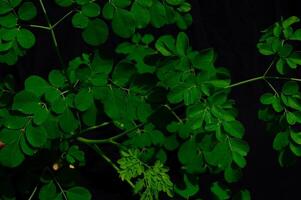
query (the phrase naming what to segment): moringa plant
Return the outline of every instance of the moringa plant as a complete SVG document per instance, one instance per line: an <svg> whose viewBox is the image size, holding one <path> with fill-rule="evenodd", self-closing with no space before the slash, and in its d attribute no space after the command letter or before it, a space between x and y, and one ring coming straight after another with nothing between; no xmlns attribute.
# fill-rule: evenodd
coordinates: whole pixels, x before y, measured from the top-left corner
<svg viewBox="0 0 301 200"><path fill-rule="evenodd" d="M112 0L105 1L85 0L53 0L56 4L66 10L66 14L55 22L46 14L50 11L41 0L0 0L0 59L1 67L12 66L36 44L36 29L48 30L62 68L50 71L48 77L41 77L33 74L26 79L22 90L16 89L13 75L7 75L0 84L0 199L83 200L93 199L92 192L68 173L79 170L86 165L86 155L89 148L111 165L122 180L132 188L133 195L141 200L164 199L203 199L204 195L209 193L212 199L223 200L232 199L251 200L251 194L247 189L234 187L232 183L238 182L247 163L246 158L250 148L243 138L245 130L238 118L238 111L235 107L235 101L229 97L232 88L247 83L260 80L265 81L271 90L259 97L263 107L259 112L259 119L266 122L267 130L275 134L273 148L279 152L279 162L281 166L292 164L295 159L301 156L301 133L298 127L301 122L301 96L298 83L301 79L288 77L301 63L301 54L293 48L296 41L301 41L301 29L293 29L292 25L300 20L296 17L282 19L264 31L257 46L260 53L271 57L272 61L263 75L237 83L231 83L230 72L225 68L215 66L216 54L213 49L194 51L189 44L189 39L185 31L192 24L191 5L187 0ZM65 63L57 41L56 31L62 23L72 23L73 28L81 30L82 38L90 50ZM118 39L119 43L111 52L111 58L105 54L101 48L110 39ZM160 30L166 26L176 26L179 33L152 34L152 31ZM31 23L39 12L44 15L47 24L39 25ZM103 149L104 145L109 145L118 150L118 158ZM273 69L279 76L268 75ZM13 182L11 178L15 175L18 183ZM210 179L202 178L209 175ZM204 188L200 184L209 186Z"/></svg>

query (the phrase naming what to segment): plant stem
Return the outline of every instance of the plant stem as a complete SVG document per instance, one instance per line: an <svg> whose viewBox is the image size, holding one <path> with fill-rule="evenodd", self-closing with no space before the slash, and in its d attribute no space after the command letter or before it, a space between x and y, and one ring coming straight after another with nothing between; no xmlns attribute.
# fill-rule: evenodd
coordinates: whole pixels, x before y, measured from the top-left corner
<svg viewBox="0 0 301 200"><path fill-rule="evenodd" d="M113 140L116 140L136 130L145 125L146 124L141 124L129 130L123 132L115 136L105 139L96 140L92 139L88 139L83 137L79 137L76 139L80 142L88 144L99 144L108 143L112 143L116 142Z"/></svg>
<svg viewBox="0 0 301 200"><path fill-rule="evenodd" d="M110 124L110 122L103 122L103 123L98 125L92 126L88 128L82 130L81 133L81 134L85 133L89 131L95 130L99 128L103 127Z"/></svg>
<svg viewBox="0 0 301 200"><path fill-rule="evenodd" d="M118 173L119 169L107 155L106 157L106 154L95 144L88 144L92 149L106 161L107 161ZM134 188L135 187L133 183L131 181L127 180L127 181L130 185L130 186Z"/></svg>
<svg viewBox="0 0 301 200"><path fill-rule="evenodd" d="M62 58L58 45L55 33L53 27L49 18L46 10L42 0L39 0L39 2L41 6L43 12L49 28L49 30L51 33L52 40L57 54L60 62L63 67L65 66L65 65Z"/></svg>
<svg viewBox="0 0 301 200"><path fill-rule="evenodd" d="M183 121L175 112L170 106L166 104L166 105L163 106L166 107L177 120L181 123L183 123Z"/></svg>
<svg viewBox="0 0 301 200"><path fill-rule="evenodd" d="M38 25L32 24L28 26L30 26L30 27L42 29L50 31L49 30L51 29L49 27Z"/></svg>
<svg viewBox="0 0 301 200"><path fill-rule="evenodd" d="M70 11L66 14L53 25L52 28L53 29L57 26L65 19L75 11L73 10Z"/></svg>
<svg viewBox="0 0 301 200"><path fill-rule="evenodd" d="M275 62L276 60L276 56L270 64L266 71L265 71L263 75L265 78L271 68Z"/></svg>
<svg viewBox="0 0 301 200"><path fill-rule="evenodd" d="M37 190L38 186L35 186L34 190L33 191L28 199L28 200L32 200Z"/></svg>
<svg viewBox="0 0 301 200"><path fill-rule="evenodd" d="M224 89L230 88L242 85L248 83L260 80L262 80L266 77L262 76L258 76L260 77L257 77L249 79L236 83L226 86Z"/></svg>
<svg viewBox="0 0 301 200"><path fill-rule="evenodd" d="M54 176L53 180L54 180L56 184L59 188L65 200L69 200L68 199L65 193L65 192L56 178Z"/></svg>
<svg viewBox="0 0 301 200"><path fill-rule="evenodd" d="M269 79L284 80L289 80L294 81L301 82L301 79L297 78L282 77L272 76L266 76L265 79Z"/></svg>
<svg viewBox="0 0 301 200"><path fill-rule="evenodd" d="M275 93L277 97L279 97L279 93L277 91L274 87L268 80L264 79L265 81L274 92Z"/></svg>

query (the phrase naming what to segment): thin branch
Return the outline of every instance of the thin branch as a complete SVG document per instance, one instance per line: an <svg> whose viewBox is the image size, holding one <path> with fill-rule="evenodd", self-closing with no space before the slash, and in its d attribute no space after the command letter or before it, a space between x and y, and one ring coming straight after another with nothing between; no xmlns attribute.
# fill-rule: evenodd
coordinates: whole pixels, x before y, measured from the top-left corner
<svg viewBox="0 0 301 200"><path fill-rule="evenodd" d="M57 41L55 33L53 29L53 27L49 18L46 10L42 0L39 0L41 6L46 20L49 28L49 30L51 33L52 40L57 54L60 62L63 67L65 66L64 61L63 63L63 59L60 52Z"/></svg>
<svg viewBox="0 0 301 200"><path fill-rule="evenodd" d="M265 77L268 73L272 67L276 60L276 57L275 57L270 64L266 71L264 72L263 76Z"/></svg>
<svg viewBox="0 0 301 200"><path fill-rule="evenodd" d="M277 97L279 97L279 93L277 91L274 87L268 80L264 79L265 81L274 92L275 93Z"/></svg>
<svg viewBox="0 0 301 200"><path fill-rule="evenodd" d="M50 31L50 28L45 26L40 25L30 24L29 26L33 28L37 28L45 30Z"/></svg>
<svg viewBox="0 0 301 200"><path fill-rule="evenodd" d="M118 166L114 164L112 160L107 156L106 155L96 144L90 145L92 144L88 144L92 149L106 161L118 172L119 170ZM129 180L126 181L130 184L130 185L133 189L135 187L133 183Z"/></svg>
<svg viewBox="0 0 301 200"><path fill-rule="evenodd" d="M33 191L28 199L28 200L32 200L37 190L38 186L35 186L34 190Z"/></svg>
<svg viewBox="0 0 301 200"><path fill-rule="evenodd" d="M297 78L284 77L270 76L266 76L265 79L269 79L284 80L289 80L294 81L301 82L301 79Z"/></svg>
<svg viewBox="0 0 301 200"><path fill-rule="evenodd" d="M73 10L70 11L66 14L53 25L52 28L53 29L57 26L65 19L69 16L75 11Z"/></svg>
<svg viewBox="0 0 301 200"><path fill-rule="evenodd" d="M79 137L76 139L80 142L88 144L96 144L107 143L111 143L120 138L136 130L145 125L145 123L138 125L135 127L129 130L123 132L115 136L105 139L96 140L84 138L85 137Z"/></svg>
<svg viewBox="0 0 301 200"><path fill-rule="evenodd" d="M223 88L226 89L242 85L248 83L260 80L263 80L264 78L264 76L261 76L257 77L249 79L236 83L229 85Z"/></svg>
<svg viewBox="0 0 301 200"><path fill-rule="evenodd" d="M69 200L68 199L66 195L64 190L58 181L54 176L53 179L54 180L56 184L59 188L65 200Z"/></svg>
<svg viewBox="0 0 301 200"><path fill-rule="evenodd" d="M110 124L110 122L103 122L103 123L98 125L92 126L88 128L82 130L81 133L81 134L85 133L89 131L95 130L99 128L103 127Z"/></svg>
<svg viewBox="0 0 301 200"><path fill-rule="evenodd" d="M170 106L166 104L166 105L163 106L166 107L172 114L180 123L183 123L183 121L175 112Z"/></svg>

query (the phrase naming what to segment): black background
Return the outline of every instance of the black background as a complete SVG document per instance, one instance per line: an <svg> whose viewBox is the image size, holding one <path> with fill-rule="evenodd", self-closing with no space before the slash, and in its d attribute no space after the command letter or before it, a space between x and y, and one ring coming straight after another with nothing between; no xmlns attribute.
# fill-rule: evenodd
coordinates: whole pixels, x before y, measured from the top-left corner
<svg viewBox="0 0 301 200"><path fill-rule="evenodd" d="M189 31L192 46L198 50L210 47L215 48L218 54L217 66L222 66L230 69L232 76L232 81L235 82L259 76L263 74L271 60L260 55L255 48L261 31L280 19L281 16L286 17L293 15L301 16L299 1L279 0L270 1L258 0L191 0L193 7L192 13L194 22ZM251 151L248 157L248 164L244 171L244 177L240 183L242 187L250 188L254 200L268 199L291 200L300 198L299 190L301 177L301 162L292 168L280 168L277 159L277 154L272 149L272 136L265 132L264 124L257 119L257 112L259 105L258 98L265 91L270 91L264 82L256 82L232 89L232 97L235 101L240 112L239 117L246 129L246 138L251 146ZM30 75L35 74L46 77L51 69L60 67L55 51L52 47L50 34L46 31L34 29L34 32L37 36L37 43L34 48L29 51L25 57L21 58L17 65L9 67L1 65L0 70L0 79L7 73L12 73L16 79L18 87L22 89L24 80ZM93 162L94 166L83 170L84 182L90 186L96 199L110 200L127 199L132 199L130 189L126 183L122 183L112 168L104 162ZM70 18L65 22L56 28L56 32L60 48L65 62L79 55L84 51L88 52L91 50L81 41L80 32L71 27ZM51 20L55 21L67 11L59 8L49 1L45 1ZM101 48L106 52L112 52L112 48L119 42L116 38ZM35 23L40 24L46 23L42 14L40 13ZM171 27L160 31L176 33L177 29Z"/></svg>

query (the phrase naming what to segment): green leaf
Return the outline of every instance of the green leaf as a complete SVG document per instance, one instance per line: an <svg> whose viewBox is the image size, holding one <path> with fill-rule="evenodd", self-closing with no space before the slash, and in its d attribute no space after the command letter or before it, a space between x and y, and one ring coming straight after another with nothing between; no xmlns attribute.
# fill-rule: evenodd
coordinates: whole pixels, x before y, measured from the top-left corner
<svg viewBox="0 0 301 200"><path fill-rule="evenodd" d="M92 196L90 192L85 188L77 186L77 187L70 188L70 189L66 191L66 193L68 200L91 200L92 198Z"/></svg>
<svg viewBox="0 0 301 200"><path fill-rule="evenodd" d="M103 8L102 13L102 14L104 18L109 20L113 19L114 13L115 13L115 9L113 5L109 2L108 2L106 3L105 4Z"/></svg>
<svg viewBox="0 0 301 200"><path fill-rule="evenodd" d="M299 87L296 81L291 81L287 82L283 85L282 92L286 95L291 95L298 94L299 92Z"/></svg>
<svg viewBox="0 0 301 200"><path fill-rule="evenodd" d="M34 147L43 147L45 144L47 140L47 134L45 129L40 127L34 127L30 125L28 126L27 126L25 134L26 136L27 141Z"/></svg>
<svg viewBox="0 0 301 200"><path fill-rule="evenodd" d="M225 180L229 183L233 183L238 181L242 176L242 173L240 169L234 169L230 166L226 168L224 172L224 176Z"/></svg>
<svg viewBox="0 0 301 200"><path fill-rule="evenodd" d="M7 28L12 28L16 27L17 23L17 19L15 15L11 13L10 14L0 17L0 25Z"/></svg>
<svg viewBox="0 0 301 200"><path fill-rule="evenodd" d="M82 114L82 119L84 124L88 126L92 126L96 125L97 115L97 109L94 103L91 107Z"/></svg>
<svg viewBox="0 0 301 200"><path fill-rule="evenodd" d="M210 165L216 166L222 169L224 169L230 165L232 161L232 153L230 147L229 149L229 144L225 142L220 142L222 143L218 143L211 152L205 152L205 158Z"/></svg>
<svg viewBox="0 0 301 200"><path fill-rule="evenodd" d="M287 61L290 62L295 63L293 64L301 65L301 54L298 52L294 52L290 55L291 56L287 58ZM295 68L297 67L295 67L289 66L294 69Z"/></svg>
<svg viewBox="0 0 301 200"><path fill-rule="evenodd" d="M241 122L234 120L236 121L223 122L223 126L224 130L232 136L238 138L242 138L244 134L245 130L243 124L242 126Z"/></svg>
<svg viewBox="0 0 301 200"><path fill-rule="evenodd" d="M48 103L52 104L60 98L61 94L61 93L58 89L54 88L50 88L46 91L45 95L45 99ZM43 106L45 106L44 104Z"/></svg>
<svg viewBox="0 0 301 200"><path fill-rule="evenodd" d="M100 13L101 12L100 7L98 4L94 3L91 3L87 4L83 6L82 7L82 13L88 17L97 17Z"/></svg>
<svg viewBox="0 0 301 200"><path fill-rule="evenodd" d="M151 20L151 24L156 28L160 28L164 26L167 22L167 15L166 10L163 4L159 1L153 1L152 6L150 8Z"/></svg>
<svg viewBox="0 0 301 200"><path fill-rule="evenodd" d="M173 36L169 35L164 35L166 36L162 36L156 41L155 46L158 51L164 56L170 56L175 54L176 50L175 40Z"/></svg>
<svg viewBox="0 0 301 200"><path fill-rule="evenodd" d="M298 22L301 20L299 18L295 16L292 16L288 18L283 21L282 24L283 28L285 29L292 25L293 24Z"/></svg>
<svg viewBox="0 0 301 200"><path fill-rule="evenodd" d="M197 184L193 185L185 173L184 175L184 181L186 188L182 190L176 186L175 188L175 192L181 196L182 197L186 199L188 199L190 197L194 196L199 190L199 185Z"/></svg>
<svg viewBox="0 0 301 200"><path fill-rule="evenodd" d="M149 24L151 20L151 16L149 11L150 10L141 5L136 1L137 2L134 2L131 8L131 12L133 15L135 19L136 27L140 29L144 28Z"/></svg>
<svg viewBox="0 0 301 200"><path fill-rule="evenodd" d="M17 33L17 40L21 47L26 48L24 49L28 49L32 47L33 47L36 42L35 36L34 36L32 32L24 28L21 28Z"/></svg>
<svg viewBox="0 0 301 200"><path fill-rule="evenodd" d="M75 0L76 3L80 5L84 5L89 3L91 1L89 0Z"/></svg>
<svg viewBox="0 0 301 200"><path fill-rule="evenodd" d="M235 152L241 155L242 156L246 156L250 149L249 145L244 141L240 139L234 138L230 138L228 139L230 144L231 144L232 152Z"/></svg>
<svg viewBox="0 0 301 200"><path fill-rule="evenodd" d="M301 29L297 29L294 33L292 37L291 36L290 40L294 40L301 41Z"/></svg>
<svg viewBox="0 0 301 200"><path fill-rule="evenodd" d="M283 75L286 73L286 69L285 66L286 68L286 63L284 59L282 58L281 58L277 61L276 66L276 68L278 72L282 75Z"/></svg>
<svg viewBox="0 0 301 200"><path fill-rule="evenodd" d="M38 76L31 76L25 80L25 90L33 93L37 96L40 97L44 94L46 93L50 86L49 85L44 79Z"/></svg>
<svg viewBox="0 0 301 200"><path fill-rule="evenodd" d="M74 164L77 160L80 164L84 164L85 162L85 155L83 151L81 151L77 145L74 145L70 147L67 154L67 159L68 161L68 157L72 157L72 162L69 161L69 163Z"/></svg>
<svg viewBox="0 0 301 200"><path fill-rule="evenodd" d="M83 29L87 27L90 21L88 17L86 16L81 12L78 12L80 13L75 13L77 14L73 15L72 19L72 23L73 27Z"/></svg>
<svg viewBox="0 0 301 200"><path fill-rule="evenodd" d="M185 56L187 52L189 45L189 39L187 35L183 32L182 32L178 34L176 42L176 47L178 55L183 56Z"/></svg>
<svg viewBox="0 0 301 200"><path fill-rule="evenodd" d="M23 135L20 139L19 144L21 149L23 153L29 156L33 156L36 152L36 150L30 145L26 139L27 138Z"/></svg>
<svg viewBox="0 0 301 200"><path fill-rule="evenodd" d="M27 21L32 20L35 16L36 18L37 13L37 10L35 5L33 4L35 3L29 2L24 2L20 7L18 10L18 14L21 20Z"/></svg>
<svg viewBox="0 0 301 200"><path fill-rule="evenodd" d="M112 70L113 66L113 60L108 58L103 57L97 50L94 55L94 57L92 61L91 66L92 69L95 73L99 73L108 75Z"/></svg>
<svg viewBox="0 0 301 200"><path fill-rule="evenodd" d="M50 83L51 84L56 87L59 88L60 88L64 87L66 79L62 72L58 70L52 70L49 74L48 79Z"/></svg>
<svg viewBox="0 0 301 200"><path fill-rule="evenodd" d="M66 109L62 115L60 116L59 117L59 124L63 131L67 133L73 133L79 126L78 122L74 115L71 111L70 109Z"/></svg>
<svg viewBox="0 0 301 200"><path fill-rule="evenodd" d="M7 145L8 145L18 142L21 133L20 130L15 130L5 129L5 128L0 131L0 140Z"/></svg>
<svg viewBox="0 0 301 200"><path fill-rule="evenodd" d="M296 144L301 145L301 132L290 131L290 136L291 138ZM288 138L287 139L283 139L287 141L287 144L285 145L287 145L289 141ZM286 134L287 136L289 135L287 134Z"/></svg>
<svg viewBox="0 0 301 200"><path fill-rule="evenodd" d="M275 54L275 53L272 49L272 48L271 44L267 43L258 43L257 46L258 50L262 55L266 55L266 56Z"/></svg>
<svg viewBox="0 0 301 200"><path fill-rule="evenodd" d="M136 2L143 6L148 8L152 6L153 2L152 0L137 0Z"/></svg>
<svg viewBox="0 0 301 200"><path fill-rule="evenodd" d="M27 123L28 119L25 117L18 116L14 116L10 115L11 116L8 116L4 119L3 124L3 125L9 129L19 129L24 128L26 123Z"/></svg>
<svg viewBox="0 0 301 200"><path fill-rule="evenodd" d="M116 65L112 75L112 79L114 83L115 84L119 86L124 86L131 81L136 72L135 66L130 63L131 62L124 61L122 61Z"/></svg>
<svg viewBox="0 0 301 200"><path fill-rule="evenodd" d="M295 113L290 112L286 112L286 117L288 124L293 125L296 123L297 119L295 115L293 114Z"/></svg>
<svg viewBox="0 0 301 200"><path fill-rule="evenodd" d="M260 101L262 104L267 105L272 104L275 100L276 99L275 95L274 95L270 93L266 93L264 94L260 97Z"/></svg>
<svg viewBox="0 0 301 200"><path fill-rule="evenodd" d="M13 9L9 3L8 1L0 1L0 15L5 14L9 12Z"/></svg>
<svg viewBox="0 0 301 200"><path fill-rule="evenodd" d="M230 190L225 188L226 187L221 186L218 182L214 182L211 187L211 191L218 200L225 200L230 199Z"/></svg>
<svg viewBox="0 0 301 200"><path fill-rule="evenodd" d="M82 33L82 36L85 42L90 45L94 46L98 46L106 42L109 34L108 26L107 25L103 20L99 19L93 19L95 20L91 20L86 28Z"/></svg>
<svg viewBox="0 0 301 200"><path fill-rule="evenodd" d="M289 136L288 132L279 132L274 139L273 144L273 149L277 150L278 151L279 151L286 147L289 143Z"/></svg>
<svg viewBox="0 0 301 200"><path fill-rule="evenodd" d="M301 146L293 143L290 143L289 146L291 151L295 156L300 157L301 157Z"/></svg>
<svg viewBox="0 0 301 200"><path fill-rule="evenodd" d="M197 148L196 141L194 139L190 139L183 143L179 149L178 154L178 158L180 162L184 165L188 164L192 162L193 162L193 160L197 155Z"/></svg>
<svg viewBox="0 0 301 200"><path fill-rule="evenodd" d="M37 112L41 106L39 104L39 99L34 93L27 91L22 91L18 93L14 97L12 109L15 110L17 110L25 114L33 114Z"/></svg>
<svg viewBox="0 0 301 200"><path fill-rule="evenodd" d="M133 0L112 0L112 4L120 8L124 8L130 5L132 1Z"/></svg>
<svg viewBox="0 0 301 200"><path fill-rule="evenodd" d="M171 5L176 6L177 6L183 3L185 1L183 0L167 0L165 1Z"/></svg>
<svg viewBox="0 0 301 200"><path fill-rule="evenodd" d="M64 7L68 7L72 5L73 4L73 0L55 0L55 1L59 6Z"/></svg>
<svg viewBox="0 0 301 200"><path fill-rule="evenodd" d="M75 106L79 111L85 111L91 107L93 103L93 99L94 100L92 92L91 92L87 89L81 89L83 90L79 90L81 91L76 95L74 100Z"/></svg>
<svg viewBox="0 0 301 200"><path fill-rule="evenodd" d="M180 7L176 9L179 10L181 12L185 13L190 11L192 6L191 5L191 4L187 2L183 2L180 6Z"/></svg>
<svg viewBox="0 0 301 200"><path fill-rule="evenodd" d="M51 200L55 199L58 194L57 191L55 183L52 181L50 181L50 182L42 186L39 193L39 199L42 200Z"/></svg>
<svg viewBox="0 0 301 200"><path fill-rule="evenodd" d="M124 9L117 9L112 20L112 28L115 33L119 36L123 38L128 38L132 36L135 32L135 20L134 15L130 12Z"/></svg>
<svg viewBox="0 0 301 200"><path fill-rule="evenodd" d="M278 52L280 57L285 58L289 57L293 51L293 46L289 44L284 44L284 45L280 47L279 52Z"/></svg>
<svg viewBox="0 0 301 200"><path fill-rule="evenodd" d="M25 157L19 146L20 145L16 142L10 144L5 146L0 152L0 165L8 167L13 168L18 166L24 161Z"/></svg>

